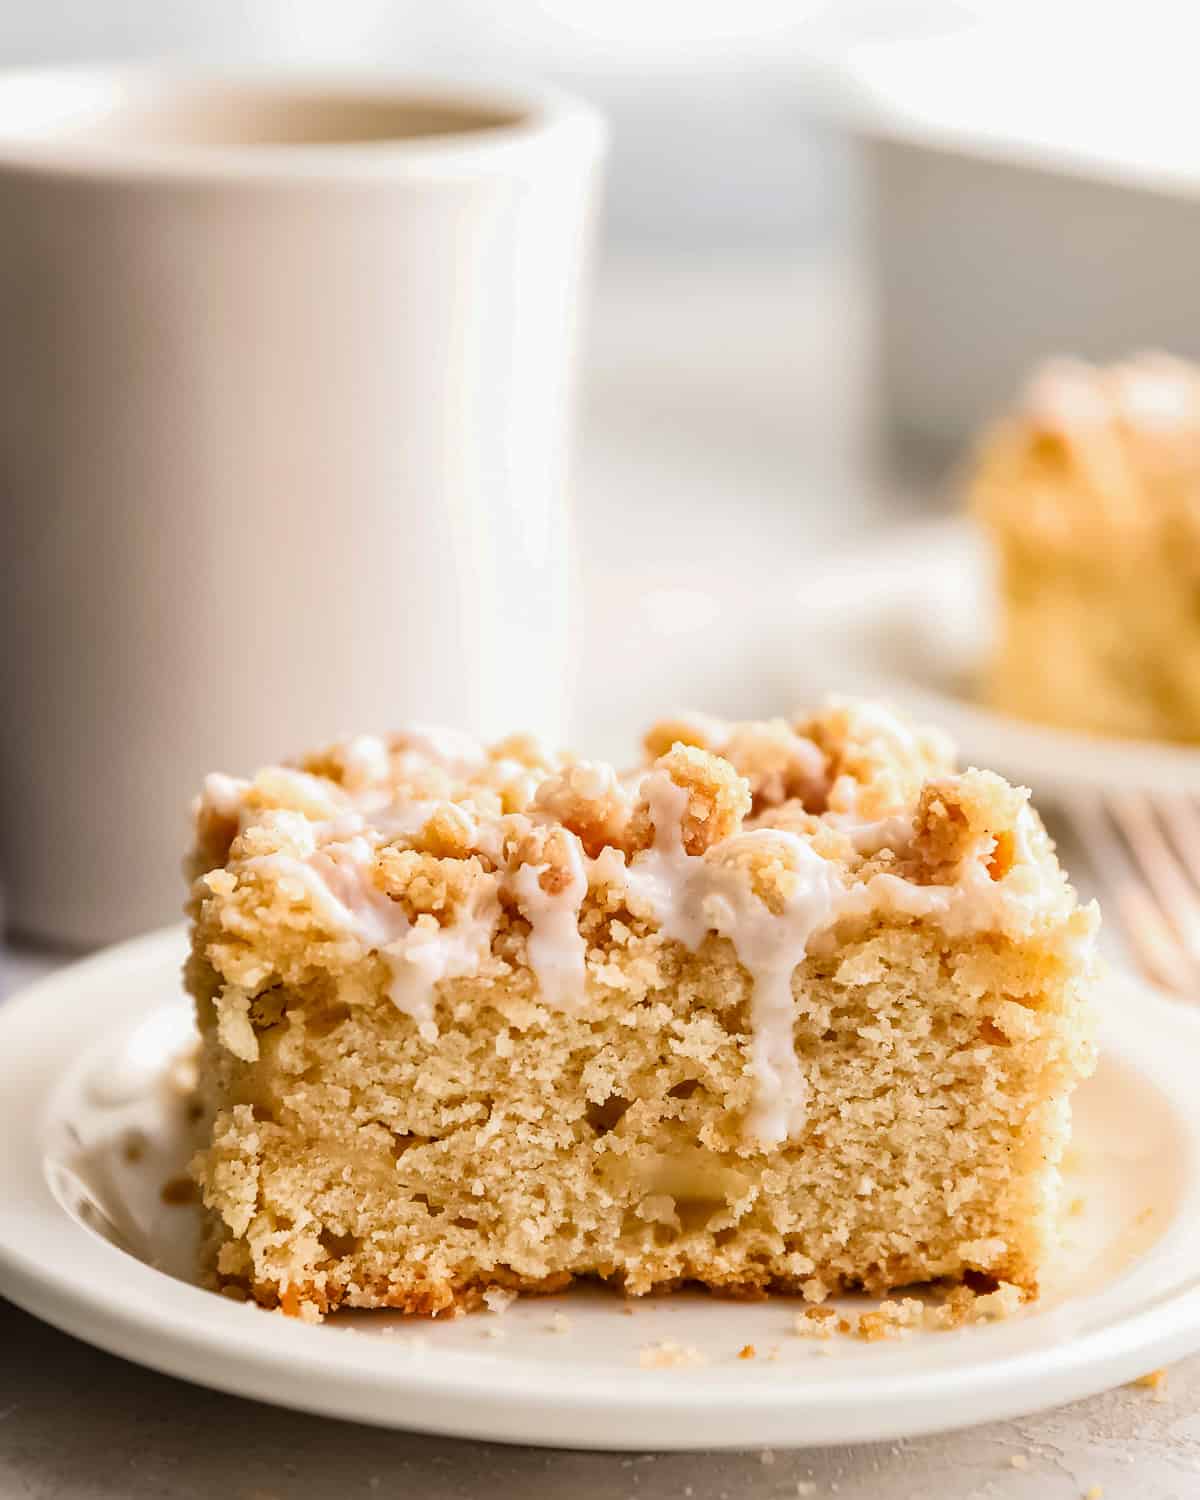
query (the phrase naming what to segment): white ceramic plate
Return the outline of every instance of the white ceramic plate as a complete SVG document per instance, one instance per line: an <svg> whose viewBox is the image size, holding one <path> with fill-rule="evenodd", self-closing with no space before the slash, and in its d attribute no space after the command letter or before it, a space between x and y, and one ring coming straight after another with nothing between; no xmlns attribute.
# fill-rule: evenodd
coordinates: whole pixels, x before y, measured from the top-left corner
<svg viewBox="0 0 1200 1500"><path fill-rule="evenodd" d="M807 1445L894 1438L1022 1414L1099 1391L1200 1348L1200 1093L1194 1086L1200 1017L1121 977L1109 991L1105 1061L1080 1094L1067 1198L1082 1201L1041 1304L1003 1323L876 1344L837 1339L821 1345L793 1334L794 1302L784 1298L744 1305L684 1294L633 1304L601 1291L519 1303L507 1312L422 1324L383 1314L351 1314L312 1328L188 1285L194 1209L164 1205L159 1191L187 1155L186 1101L172 1080L172 1060L191 1040L191 1020L178 988L184 937L174 929L120 946L50 977L0 1008L0 1290L36 1315L119 1355L219 1389L339 1417L451 1434L550 1445L636 1450ZM641 1368L641 1350L664 1341L696 1351L706 1362L680 1368ZM144 1141L139 1161L128 1161L124 1147L135 1129ZM747 1342L758 1350L753 1361L736 1357Z"/></svg>
<svg viewBox="0 0 1200 1500"><path fill-rule="evenodd" d="M952 734L966 763L981 764L1033 789L1036 800L1051 801L1090 791L1153 790L1200 796L1200 750L1158 742L1113 739L1046 728L993 711L977 700L976 685L995 619L994 594L986 547L971 523L957 520L899 528L860 550L809 560L804 587L794 596L790 648L776 642L771 655L798 662L796 700L829 690L879 697Z"/></svg>

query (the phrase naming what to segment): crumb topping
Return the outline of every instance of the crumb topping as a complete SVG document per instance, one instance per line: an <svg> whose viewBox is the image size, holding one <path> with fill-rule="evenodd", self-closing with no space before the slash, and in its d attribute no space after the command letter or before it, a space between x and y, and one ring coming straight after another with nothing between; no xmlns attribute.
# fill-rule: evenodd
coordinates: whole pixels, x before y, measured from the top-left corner
<svg viewBox="0 0 1200 1500"><path fill-rule="evenodd" d="M987 523L1013 526L1026 549L1068 550L1078 558L1080 535L1119 533L1125 544L1153 547L1160 543L1164 521L1169 522L1167 543L1177 554L1182 544L1192 556L1200 545L1200 514L1195 503L1200 480L1200 368L1162 354L1148 353L1105 367L1070 359L1051 360L1035 372L1018 407L986 436L973 495L973 508Z"/></svg>
<svg viewBox="0 0 1200 1500"><path fill-rule="evenodd" d="M624 775L607 765L549 753L525 736L486 747L450 730L410 729L385 738L362 735L251 779L209 776L196 805L192 908L208 958L225 983L216 1003L223 1042L247 1061L258 1055L251 1003L272 985L382 964L390 997L431 1046L438 1041L435 994L442 982L529 970L533 998L550 1008L581 1008L612 944L654 933L694 951L710 939L728 940L752 983L750 1059L757 1101L746 1123L749 1137L766 1147L794 1137L804 1126L807 1089L793 1047L796 966L844 929L879 920L934 923L951 935L988 931L1013 941L1059 933L1067 946L1090 943L1094 915L1079 910L1026 793L983 771L956 772L944 738L909 726L876 705L834 701L815 716L736 725L701 717L665 721L647 734L648 765Z"/></svg>

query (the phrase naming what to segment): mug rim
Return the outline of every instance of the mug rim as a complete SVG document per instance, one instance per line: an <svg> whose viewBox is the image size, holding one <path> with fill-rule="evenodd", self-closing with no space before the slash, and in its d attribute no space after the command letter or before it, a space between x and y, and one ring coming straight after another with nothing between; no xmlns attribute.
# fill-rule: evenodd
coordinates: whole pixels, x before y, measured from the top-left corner
<svg viewBox="0 0 1200 1500"><path fill-rule="evenodd" d="M446 180L508 173L533 150L540 158L547 150L599 156L606 151L610 137L606 120L594 106L562 89L538 82L493 81L476 76L454 77L371 67L323 69L270 66L239 68L161 64L81 64L0 68L0 171L14 170L54 177L84 177L88 179L346 183L393 179ZM409 137L320 142L177 143L129 140L88 140L85 134L55 135L51 129L19 133L5 119L20 109L20 92L103 90L117 96L121 90L159 91L166 87L210 89L224 87L280 96L319 93L351 99L457 106L512 118L478 128Z"/></svg>

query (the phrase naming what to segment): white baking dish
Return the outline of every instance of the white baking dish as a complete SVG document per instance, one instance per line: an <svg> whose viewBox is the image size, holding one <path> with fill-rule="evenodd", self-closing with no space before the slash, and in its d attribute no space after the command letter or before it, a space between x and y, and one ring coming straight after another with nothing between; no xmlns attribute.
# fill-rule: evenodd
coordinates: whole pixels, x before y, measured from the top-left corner
<svg viewBox="0 0 1200 1500"><path fill-rule="evenodd" d="M829 113L861 143L868 190L868 244L878 297L878 350L885 416L894 438L940 450L954 448L1009 396L1031 362L1054 350L1104 358L1151 346L1200 358L1200 102L1192 80L1200 20L1191 10L1067 7L1011 15L919 40L848 48L824 74Z"/></svg>

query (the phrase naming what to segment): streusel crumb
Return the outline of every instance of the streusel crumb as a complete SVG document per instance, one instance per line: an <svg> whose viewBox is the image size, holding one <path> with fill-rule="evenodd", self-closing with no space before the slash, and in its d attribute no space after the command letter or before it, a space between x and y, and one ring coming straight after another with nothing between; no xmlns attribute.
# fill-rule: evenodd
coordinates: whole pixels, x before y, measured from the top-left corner
<svg viewBox="0 0 1200 1500"><path fill-rule="evenodd" d="M688 746L677 744L655 761L653 771L667 775L673 783L688 794L680 823L683 847L688 855L698 856L739 831L751 805L749 784L729 762L716 755ZM643 795L633 811L629 833L629 849L634 852L648 849L655 843L656 825L652 803Z"/></svg>

